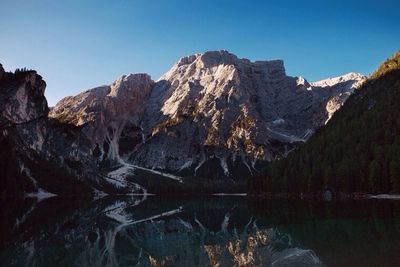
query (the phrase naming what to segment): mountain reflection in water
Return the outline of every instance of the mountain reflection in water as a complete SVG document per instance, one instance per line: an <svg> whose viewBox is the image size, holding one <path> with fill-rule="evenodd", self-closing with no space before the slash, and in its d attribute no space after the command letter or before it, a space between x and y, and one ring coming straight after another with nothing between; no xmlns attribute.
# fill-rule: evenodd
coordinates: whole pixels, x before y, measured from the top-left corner
<svg viewBox="0 0 400 267"><path fill-rule="evenodd" d="M93 201L53 198L43 200L39 202L33 199L15 200L2 200L1 205L1 242L0 263L4 266L349 266L375 266L379 263L383 266L394 266L400 262L400 227L399 220L400 202L377 200L328 203L281 200L249 200L244 197L172 198L131 196L114 198L108 197Z"/></svg>

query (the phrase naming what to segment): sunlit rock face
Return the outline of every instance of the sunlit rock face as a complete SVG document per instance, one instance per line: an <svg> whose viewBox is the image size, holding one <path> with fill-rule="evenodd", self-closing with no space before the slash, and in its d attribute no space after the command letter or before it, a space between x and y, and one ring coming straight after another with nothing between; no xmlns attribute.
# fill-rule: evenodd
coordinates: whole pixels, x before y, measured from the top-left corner
<svg viewBox="0 0 400 267"><path fill-rule="evenodd" d="M322 95L329 95L325 111L323 115L320 119L320 123L324 120L325 125L330 119L333 115L345 102L352 93L361 86L367 77L357 73L352 72L341 76L326 79L319 81L310 83L311 86Z"/></svg>
<svg viewBox="0 0 400 267"><path fill-rule="evenodd" d="M130 146L129 141L135 142L135 137L139 136L141 141L142 135L134 132L140 130L136 127L143 116L145 101L154 83L147 74L130 74L119 78L112 85L98 87L84 92L76 96L63 98L51 111L49 116L57 119L62 122L73 124L77 126L83 126L82 130L87 137L91 140L91 146L93 150L97 149L101 156L100 160L107 159L114 161L119 160L119 144L125 141L125 146ZM132 140L124 140L129 138L130 136ZM122 147L126 150L128 148Z"/></svg>
<svg viewBox="0 0 400 267"><path fill-rule="evenodd" d="M176 173L195 174L208 177L210 168L213 174L224 177L244 176L236 168L240 168L248 174L253 172L257 162L268 161L283 156L300 142L306 141L316 129L324 125L366 77L353 73L309 84L303 77L291 77L286 75L282 60L260 61L252 61L240 58L226 51L212 51L185 57L181 59L154 84L149 77L130 75L132 81L124 86L127 76L118 80L112 85L93 89L75 96L62 99L51 112L50 116L64 122L83 126L84 132L93 142L93 149L98 149L101 160L107 158L112 160L121 157L134 165ZM113 87L118 87L121 97L113 91Z"/></svg>

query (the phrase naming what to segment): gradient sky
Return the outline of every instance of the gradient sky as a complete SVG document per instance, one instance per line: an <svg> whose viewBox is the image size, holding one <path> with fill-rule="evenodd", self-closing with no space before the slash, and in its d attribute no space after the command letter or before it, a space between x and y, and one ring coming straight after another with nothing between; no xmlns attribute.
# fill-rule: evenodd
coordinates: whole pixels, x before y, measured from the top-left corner
<svg viewBox="0 0 400 267"><path fill-rule="evenodd" d="M312 1L199 0L194 1L182 0L141 0L78 1L48 0L0 0L0 61L6 70L24 67L35 69L43 76L47 83L46 95L51 106L60 98L103 84L108 84L124 73L146 72L156 79L182 56L203 51L225 49L239 56L253 60L272 59L284 59L287 74L294 76L301 75L311 81L355 71L368 74L383 60L400 47L400 1L367 1L324 1L320 0Z"/></svg>

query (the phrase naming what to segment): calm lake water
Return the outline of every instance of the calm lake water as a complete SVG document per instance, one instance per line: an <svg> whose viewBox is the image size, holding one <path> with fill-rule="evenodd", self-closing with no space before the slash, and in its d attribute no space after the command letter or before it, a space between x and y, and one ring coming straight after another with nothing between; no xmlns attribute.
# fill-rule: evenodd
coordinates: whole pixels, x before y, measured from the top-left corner
<svg viewBox="0 0 400 267"><path fill-rule="evenodd" d="M94 201L54 198L38 201L33 199L15 200L1 200L0 205L1 224L0 229L0 266L6 266L400 266L400 201L384 200L372 200L337 202L249 199L245 197L221 196L202 198L171 198L132 196L131 197L105 198Z"/></svg>

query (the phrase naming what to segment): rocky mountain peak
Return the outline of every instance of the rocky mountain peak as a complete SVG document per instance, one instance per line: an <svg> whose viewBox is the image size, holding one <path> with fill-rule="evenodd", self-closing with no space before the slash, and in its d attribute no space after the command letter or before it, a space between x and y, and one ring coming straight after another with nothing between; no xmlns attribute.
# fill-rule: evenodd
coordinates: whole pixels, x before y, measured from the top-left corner
<svg viewBox="0 0 400 267"><path fill-rule="evenodd" d="M225 50L190 55L182 58L155 83L145 74L132 74L121 77L109 86L104 86L89 90L74 97L69 97L59 102L49 115L54 118L77 125L85 125L83 130L92 142L93 148L101 151L101 158L124 160L146 168L180 172L185 170L207 176L202 170L207 170L210 162L217 162L224 176L230 176L232 166L242 166L252 172L257 161L269 161L284 155L298 143L306 140L317 128L322 126L343 103L363 77L354 73L313 83L309 83L305 78L286 76L283 60L252 61L241 59Z"/></svg>
<svg viewBox="0 0 400 267"><path fill-rule="evenodd" d="M129 74L120 77L110 85L102 86L89 90L75 96L63 98L51 111L49 116L57 119L63 122L79 126L84 126L83 130L92 142L93 148L97 147L101 151L102 159L106 158L113 161L119 160L119 143L120 137L124 128L130 125L138 125L139 121L143 114L144 108L143 104L154 84L149 75L145 74ZM108 149L103 149L104 145Z"/></svg>
<svg viewBox="0 0 400 267"><path fill-rule="evenodd" d="M221 50L217 51L208 51L203 53L199 53L183 57L179 61L173 65L171 69L162 76L159 80L167 80L177 73L184 74L191 74L196 73L196 69L201 70L216 68L224 66L230 66L231 69L243 69L247 67L253 67L257 69L262 72L280 73L285 74L284 64L282 60L278 60L258 61L253 62L247 59L243 58L239 58L235 55L225 50ZM189 70L189 73L185 72Z"/></svg>
<svg viewBox="0 0 400 267"><path fill-rule="evenodd" d="M348 97L352 93L353 85L362 79L361 75L350 74L313 85L303 78L286 76L283 60L259 61L253 62L247 59L241 59L226 51L210 51L200 54L196 54L182 58L165 74L160 78L149 95L144 114L152 114L142 118L141 125L145 134L152 137L133 153L131 160L140 165L152 163L146 167L175 170L186 168L198 169L211 158L219 161L225 174L229 175L229 161L234 162L238 159L251 170L257 160L272 160L276 157L286 153L294 143L304 141L319 127L323 125ZM173 146L174 143L181 143L179 147ZM158 153L164 150L169 152Z"/></svg>
<svg viewBox="0 0 400 267"><path fill-rule="evenodd" d="M221 65L233 65L239 60L237 56L228 52L229 51L223 50L219 50L221 51L208 51L204 53L200 54L199 59L201 61L203 69L204 68L210 68L214 66Z"/></svg>
<svg viewBox="0 0 400 267"><path fill-rule="evenodd" d="M124 75L119 78L113 82L110 86L110 91L109 96L118 97L131 97L136 91L140 91L141 90L137 88L140 88L149 84L152 84L153 82L151 78L148 74L141 73L137 74L134 74Z"/></svg>
<svg viewBox="0 0 400 267"><path fill-rule="evenodd" d="M203 53L199 53L183 57L180 59L178 61L175 65L179 67L183 65L187 65L191 64L196 61L200 62L202 66L202 67L207 68L217 65L223 64L227 65L232 64L236 61L238 60L237 56L228 52L228 51L224 50L220 50L218 51L208 51Z"/></svg>
<svg viewBox="0 0 400 267"><path fill-rule="evenodd" d="M339 83L351 82L356 80L360 82L355 83L353 86L355 88L359 87L362 82L366 80L366 76L363 75L359 73L351 72L340 76L329 78L314 82L311 83L312 86L317 87L324 87L331 86L335 85Z"/></svg>

